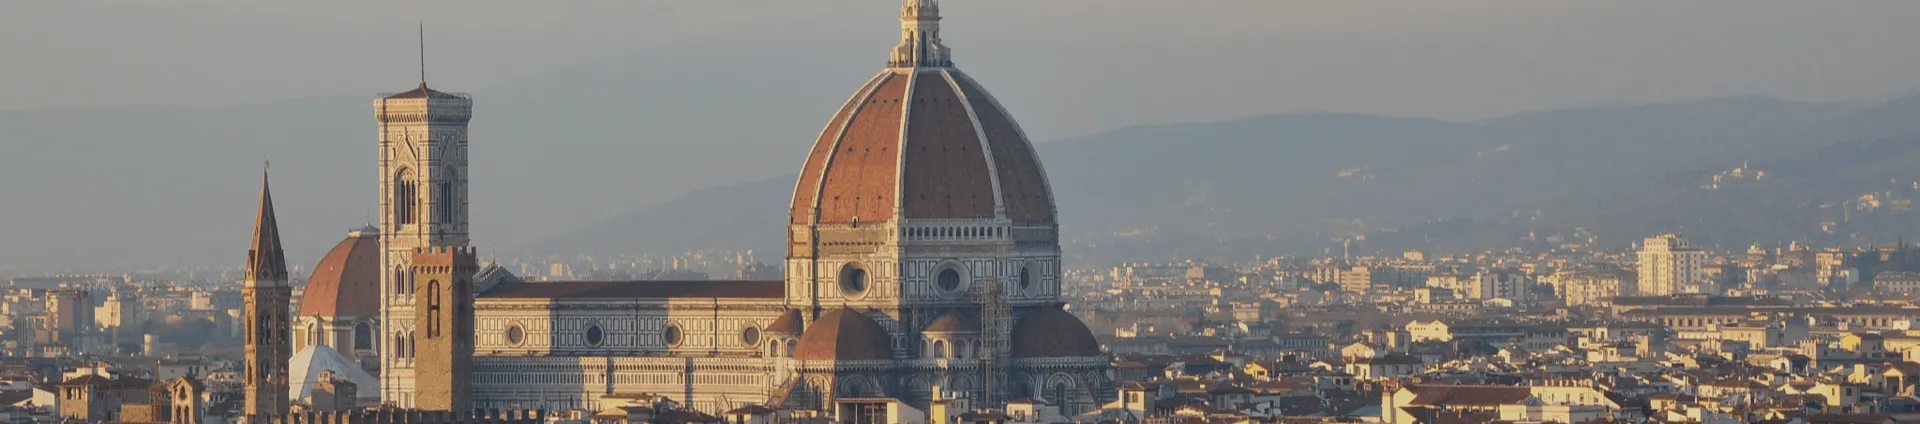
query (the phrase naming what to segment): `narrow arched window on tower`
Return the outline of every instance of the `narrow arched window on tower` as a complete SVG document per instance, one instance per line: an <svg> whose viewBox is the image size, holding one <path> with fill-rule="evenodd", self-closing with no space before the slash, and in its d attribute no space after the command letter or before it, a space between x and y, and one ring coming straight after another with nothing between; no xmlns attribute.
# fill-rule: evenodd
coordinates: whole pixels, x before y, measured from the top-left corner
<svg viewBox="0 0 1920 424"><path fill-rule="evenodd" d="M417 200L416 184L414 180L414 175L411 169L402 169L395 177L392 192L393 197L390 201L394 220L398 225L405 225L414 224L416 217L415 204Z"/></svg>
<svg viewBox="0 0 1920 424"><path fill-rule="evenodd" d="M454 197L453 185L447 181L438 182L437 208L438 212L436 220L440 223L452 222L454 214L454 209L457 203Z"/></svg>
<svg viewBox="0 0 1920 424"><path fill-rule="evenodd" d="M438 338L441 331L441 291L439 286L437 280L431 280L428 286L429 290L427 302L428 315L427 330L429 338Z"/></svg>

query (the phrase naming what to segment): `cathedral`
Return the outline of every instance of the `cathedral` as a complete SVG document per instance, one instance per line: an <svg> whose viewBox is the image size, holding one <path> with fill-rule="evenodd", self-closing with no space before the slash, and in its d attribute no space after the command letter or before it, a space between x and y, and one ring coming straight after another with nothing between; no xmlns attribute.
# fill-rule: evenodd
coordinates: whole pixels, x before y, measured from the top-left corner
<svg viewBox="0 0 1920 424"><path fill-rule="evenodd" d="M379 226L355 230L320 262L292 317L260 309L261 319L248 321L263 336L258 364L249 338L249 384L261 368L261 409L302 401L315 375L349 375L366 401L419 410L470 411L477 409L601 410L631 399L659 395L711 414L754 405L861 421L921 421L934 408L959 398L981 407L1028 399L1058 406L1065 415L1096 409L1114 396L1106 357L1086 325L1063 309L1061 252L1054 194L1032 145L1006 109L975 80L958 69L941 38L937 0L904 0L899 44L891 50L888 65L855 91L824 126L797 176L790 206L784 279L768 281L524 281L477 259L469 237L468 130L473 99L426 87L380 97L373 104L379 137ZM258 289L249 278L249 302L285 301L284 276L263 274L257 280L282 282ZM272 222L263 191L263 224Z"/></svg>

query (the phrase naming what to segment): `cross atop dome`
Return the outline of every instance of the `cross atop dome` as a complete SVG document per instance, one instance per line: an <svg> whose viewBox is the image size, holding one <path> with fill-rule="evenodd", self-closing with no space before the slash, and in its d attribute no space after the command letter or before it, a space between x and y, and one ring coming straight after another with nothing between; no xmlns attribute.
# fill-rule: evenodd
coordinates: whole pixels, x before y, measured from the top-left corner
<svg viewBox="0 0 1920 424"><path fill-rule="evenodd" d="M903 0L901 22L903 40L892 51L889 63L890 68L948 67L952 65L949 48L940 43L939 30L940 18L938 0Z"/></svg>

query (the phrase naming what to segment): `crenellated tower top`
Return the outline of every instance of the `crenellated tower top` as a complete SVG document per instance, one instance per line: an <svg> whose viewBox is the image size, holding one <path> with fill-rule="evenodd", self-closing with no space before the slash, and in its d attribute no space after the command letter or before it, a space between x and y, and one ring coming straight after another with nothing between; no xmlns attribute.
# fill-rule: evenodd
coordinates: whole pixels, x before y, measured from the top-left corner
<svg viewBox="0 0 1920 424"><path fill-rule="evenodd" d="M903 0L901 22L903 40L892 51L889 66L896 68L947 67L952 65L950 49L940 43L939 28L940 15L938 0Z"/></svg>

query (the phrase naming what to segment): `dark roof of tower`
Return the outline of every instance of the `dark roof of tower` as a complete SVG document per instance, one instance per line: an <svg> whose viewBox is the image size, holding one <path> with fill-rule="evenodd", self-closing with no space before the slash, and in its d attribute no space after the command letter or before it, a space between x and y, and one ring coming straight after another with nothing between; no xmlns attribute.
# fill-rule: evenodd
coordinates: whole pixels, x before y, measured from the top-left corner
<svg viewBox="0 0 1920 424"><path fill-rule="evenodd" d="M256 281L269 282L286 282L288 274L271 198L267 176L263 171L262 189L254 233L248 255L248 262L246 268L246 276Z"/></svg>
<svg viewBox="0 0 1920 424"><path fill-rule="evenodd" d="M387 95L382 99L411 99L434 98L465 98L464 96L457 94L443 92L431 89L423 82L415 89L403 92Z"/></svg>
<svg viewBox="0 0 1920 424"><path fill-rule="evenodd" d="M1070 313L1056 306L1041 308L1023 319L1012 330L1011 355L1017 358L1076 357L1102 356L1100 344L1086 325Z"/></svg>
<svg viewBox="0 0 1920 424"><path fill-rule="evenodd" d="M799 310L795 309L789 309L778 318L766 327L765 330L768 334L778 334L799 335L803 333L803 319Z"/></svg>
<svg viewBox="0 0 1920 424"><path fill-rule="evenodd" d="M930 333L945 333L980 332L980 326L971 318L952 311L949 311L939 316L926 326L922 331Z"/></svg>
<svg viewBox="0 0 1920 424"><path fill-rule="evenodd" d="M303 292L299 312L303 316L338 317L366 317L379 315L380 283L380 247L377 228L367 227L352 232L326 254L313 271Z"/></svg>
<svg viewBox="0 0 1920 424"><path fill-rule="evenodd" d="M791 224L877 222L899 219L994 218L1002 214L1013 222L1054 222L1054 201L1044 172L1032 146L1017 124L989 93L964 73L941 62L942 66L890 67L867 82L843 105L820 133L798 177L790 208Z"/></svg>
<svg viewBox="0 0 1920 424"><path fill-rule="evenodd" d="M844 307L823 314L809 326L798 341L792 357L801 360L883 360L893 358L887 334L873 319L861 313Z"/></svg>

